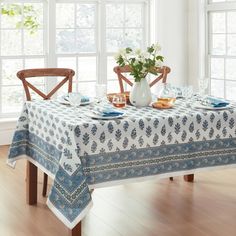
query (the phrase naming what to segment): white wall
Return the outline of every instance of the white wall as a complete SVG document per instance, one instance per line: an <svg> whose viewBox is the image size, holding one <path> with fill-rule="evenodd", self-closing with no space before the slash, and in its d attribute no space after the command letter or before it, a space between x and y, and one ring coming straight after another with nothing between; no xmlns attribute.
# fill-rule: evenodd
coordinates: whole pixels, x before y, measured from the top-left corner
<svg viewBox="0 0 236 236"><path fill-rule="evenodd" d="M158 22L156 26L158 30L156 36L156 40L161 43L162 48L162 52L165 58L165 65L169 66L172 70L172 71L167 80L176 85L183 85L187 83L188 77L188 0L157 0L157 6L156 4L157 14L156 21Z"/></svg>
<svg viewBox="0 0 236 236"><path fill-rule="evenodd" d="M191 84L197 91L198 85L198 80L199 78L203 78L205 75L205 23L205 19L204 0L192 0L188 2L188 39L189 43L188 52L188 59L189 57L188 64L189 71L188 80L188 84Z"/></svg>

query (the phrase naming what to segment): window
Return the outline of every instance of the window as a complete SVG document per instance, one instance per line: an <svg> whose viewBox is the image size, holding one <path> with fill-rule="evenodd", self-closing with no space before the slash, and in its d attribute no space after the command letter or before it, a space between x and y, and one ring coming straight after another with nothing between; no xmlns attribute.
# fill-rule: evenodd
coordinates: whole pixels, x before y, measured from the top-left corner
<svg viewBox="0 0 236 236"><path fill-rule="evenodd" d="M21 110L21 104L23 100L23 91L21 83L16 76L16 72L23 68L44 67L46 58L45 47L46 43L44 40L45 31L44 22L44 3L16 2L14 4L10 3L4 3L4 0L0 6L0 29L0 102L0 114L15 113ZM32 29L27 29L23 26L23 22L30 25L30 21L34 18L38 22L37 30L33 34ZM44 85L43 81L37 85L43 89Z"/></svg>
<svg viewBox="0 0 236 236"><path fill-rule="evenodd" d="M16 72L21 69L26 68L55 67L68 67L73 69L77 72L74 81L74 90L91 95L95 95L95 83L106 83L108 87L108 92L118 91L118 85L116 76L112 69L116 65L113 57L119 48L128 47L126 46L142 48L147 46L149 42L149 27L147 27L149 19L149 1L145 0L128 0L124 1L112 0L97 0L87 1L73 0L69 1L65 0L20 0L16 1L2 0L0 4L0 48L0 117L4 117L15 116L20 109L24 98L23 88L21 83L16 77ZM44 78L36 85L47 91L51 85L44 83Z"/></svg>
<svg viewBox="0 0 236 236"><path fill-rule="evenodd" d="M236 30L236 1L230 0L226 1L220 0L212 0L208 2L206 9L207 9L208 29L208 42L207 46L208 56L208 72L210 79L210 86L211 94L218 97L223 97L229 99L236 100L235 94L236 94Z"/></svg>

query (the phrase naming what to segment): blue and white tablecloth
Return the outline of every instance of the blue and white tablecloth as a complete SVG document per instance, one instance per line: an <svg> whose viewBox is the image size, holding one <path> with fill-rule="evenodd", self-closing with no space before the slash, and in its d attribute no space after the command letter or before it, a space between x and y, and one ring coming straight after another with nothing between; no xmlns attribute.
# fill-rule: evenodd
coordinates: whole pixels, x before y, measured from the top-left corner
<svg viewBox="0 0 236 236"><path fill-rule="evenodd" d="M21 158L26 158L52 177L54 181L47 202L49 207L69 228L73 228L85 215L91 206L92 201L89 189L145 179L157 176L164 177L193 173L198 170L236 166L236 109L213 111L193 110L184 101L178 100L173 109L165 110L157 110L150 107L138 108L127 106L124 110L127 116L122 119L104 121L91 119L87 114L92 110L94 105L82 106L75 110L69 106L62 105L55 101L41 101L27 102L24 107L11 145L8 162L12 163Z"/></svg>

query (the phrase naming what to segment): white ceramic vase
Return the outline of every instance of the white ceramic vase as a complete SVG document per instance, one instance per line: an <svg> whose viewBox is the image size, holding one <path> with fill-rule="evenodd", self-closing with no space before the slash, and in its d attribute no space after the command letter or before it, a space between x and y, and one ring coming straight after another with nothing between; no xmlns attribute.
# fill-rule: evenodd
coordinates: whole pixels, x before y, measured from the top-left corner
<svg viewBox="0 0 236 236"><path fill-rule="evenodd" d="M147 106L151 103L152 99L150 87L146 79L144 78L139 82L135 82L133 86L132 87L130 94L130 100L131 104L137 107L143 107Z"/></svg>

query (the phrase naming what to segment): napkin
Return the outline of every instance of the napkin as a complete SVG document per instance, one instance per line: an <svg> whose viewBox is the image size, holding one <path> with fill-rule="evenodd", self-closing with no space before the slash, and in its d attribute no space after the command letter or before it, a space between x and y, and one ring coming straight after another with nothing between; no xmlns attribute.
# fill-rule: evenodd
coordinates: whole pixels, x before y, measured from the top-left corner
<svg viewBox="0 0 236 236"><path fill-rule="evenodd" d="M125 114L121 112L110 108L106 108L104 109L97 109L95 112L95 114L99 115L103 117L114 117L119 116Z"/></svg>
<svg viewBox="0 0 236 236"><path fill-rule="evenodd" d="M87 96L82 96L81 99L81 103L89 102L90 100L91 99Z"/></svg>
<svg viewBox="0 0 236 236"><path fill-rule="evenodd" d="M204 99L207 103L208 104L213 107L225 107L230 104L229 103L229 102L223 99L221 99L213 97L207 96L209 97L207 97Z"/></svg>

